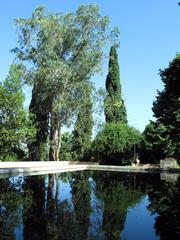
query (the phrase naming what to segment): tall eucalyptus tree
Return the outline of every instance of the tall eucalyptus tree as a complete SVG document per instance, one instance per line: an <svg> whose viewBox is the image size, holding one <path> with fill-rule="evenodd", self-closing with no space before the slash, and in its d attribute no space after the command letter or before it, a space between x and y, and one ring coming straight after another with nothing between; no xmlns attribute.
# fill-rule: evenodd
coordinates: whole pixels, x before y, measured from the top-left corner
<svg viewBox="0 0 180 240"><path fill-rule="evenodd" d="M46 157L47 140L50 139L50 160L57 160L60 148L61 140L61 126L68 123L73 117L78 107L85 97L84 84L89 80L92 75L100 70L101 64L103 57L103 49L106 43L110 40L115 40L117 36L118 31L110 31L109 27L109 18L106 16L101 16L98 5L89 4L91 5L81 5L76 12L64 14L58 13L46 13L45 8L41 6L34 10L30 19L17 19L16 21L18 36L18 45L14 50L18 59L25 65L24 77L28 84L33 85L32 98L30 105L30 110L35 116L38 129L35 141L29 147L31 155L35 161ZM50 136L49 133L49 126L50 128Z"/></svg>

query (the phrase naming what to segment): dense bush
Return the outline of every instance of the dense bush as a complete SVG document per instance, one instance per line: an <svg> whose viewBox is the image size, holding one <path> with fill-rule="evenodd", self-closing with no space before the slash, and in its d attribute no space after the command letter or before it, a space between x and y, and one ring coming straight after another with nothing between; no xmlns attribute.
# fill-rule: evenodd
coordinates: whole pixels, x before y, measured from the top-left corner
<svg viewBox="0 0 180 240"><path fill-rule="evenodd" d="M146 127L143 133L143 138L138 152L139 152L141 162L146 163L151 163L155 164L160 162L160 160L169 157L173 156L174 152L175 152L177 147L175 143L171 140L170 135L170 133L171 129L170 129L166 126L165 125L154 122L151 121Z"/></svg>
<svg viewBox="0 0 180 240"><path fill-rule="evenodd" d="M94 149L98 158L99 158L100 163L113 164L120 165L124 165L132 163L133 159L135 156L135 150L136 148L139 144L141 140L141 136L140 132L136 129L132 127L129 127L127 124L123 123L109 123L111 124L106 124L103 129L103 130L98 133L93 143Z"/></svg>

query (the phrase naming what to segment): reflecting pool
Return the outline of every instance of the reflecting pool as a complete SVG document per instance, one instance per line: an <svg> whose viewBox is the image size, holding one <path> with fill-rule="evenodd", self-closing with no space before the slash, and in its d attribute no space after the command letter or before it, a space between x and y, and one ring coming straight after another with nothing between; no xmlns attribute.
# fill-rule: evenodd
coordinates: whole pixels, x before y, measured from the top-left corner
<svg viewBox="0 0 180 240"><path fill-rule="evenodd" d="M46 175L20 177L0 178L0 240L80 240L126 240L151 240L155 239L172 240L176 240L180 239L180 178L178 174L156 173L126 173L102 171L81 171L69 173L58 173Z"/></svg>

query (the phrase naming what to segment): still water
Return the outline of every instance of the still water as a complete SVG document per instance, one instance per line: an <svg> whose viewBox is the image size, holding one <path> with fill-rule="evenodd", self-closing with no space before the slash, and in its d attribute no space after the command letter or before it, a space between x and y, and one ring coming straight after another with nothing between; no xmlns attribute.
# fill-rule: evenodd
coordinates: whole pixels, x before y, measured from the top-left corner
<svg viewBox="0 0 180 240"><path fill-rule="evenodd" d="M156 239L169 240L180 240L180 177L176 174L127 173L98 171L81 171L70 173L59 173L42 176L13 177L0 179L0 240L87 240L137 240L152 240Z"/></svg>

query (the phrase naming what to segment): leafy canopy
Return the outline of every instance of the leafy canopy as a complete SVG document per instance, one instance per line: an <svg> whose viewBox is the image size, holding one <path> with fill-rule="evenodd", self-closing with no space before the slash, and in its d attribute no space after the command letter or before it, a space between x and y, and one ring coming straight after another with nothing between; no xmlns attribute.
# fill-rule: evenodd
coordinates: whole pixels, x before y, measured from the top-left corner
<svg viewBox="0 0 180 240"><path fill-rule="evenodd" d="M4 154L8 154L9 150L13 152L18 153L20 149L24 151L26 144L32 140L35 134L35 129L32 123L31 119L28 115L23 105L24 101L24 95L22 91L22 72L20 66L13 64L10 67L9 74L4 82L0 83L0 133L1 131L0 138L0 148L2 160L4 159Z"/></svg>

